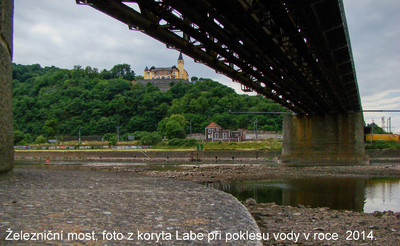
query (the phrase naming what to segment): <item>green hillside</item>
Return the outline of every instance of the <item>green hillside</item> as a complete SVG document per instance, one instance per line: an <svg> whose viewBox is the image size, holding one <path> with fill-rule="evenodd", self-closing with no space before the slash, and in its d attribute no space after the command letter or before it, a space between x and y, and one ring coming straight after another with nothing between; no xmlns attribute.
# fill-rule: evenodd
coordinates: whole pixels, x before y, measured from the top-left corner
<svg viewBox="0 0 400 246"><path fill-rule="evenodd" d="M204 128L213 120L224 128L233 129L252 129L253 125L250 121L258 119L258 130L268 130L281 131L282 120L280 115L233 114L229 112L246 111L286 111L281 106L260 96L237 95L233 89L211 80L202 78L193 84L175 84L169 91L161 92L157 87L132 83L135 78L135 74L127 64L116 65L110 70L99 71L95 68L75 66L72 70L49 67L43 68L39 65L19 65L13 64L13 102L15 141L33 142L39 135L49 138L68 136L77 136L80 128L82 135L102 135L116 132L116 127L120 126L120 135L141 131L154 132L158 130L162 135L167 135L168 127L178 131L182 135L189 132L190 121L193 133L199 133L204 132Z"/></svg>

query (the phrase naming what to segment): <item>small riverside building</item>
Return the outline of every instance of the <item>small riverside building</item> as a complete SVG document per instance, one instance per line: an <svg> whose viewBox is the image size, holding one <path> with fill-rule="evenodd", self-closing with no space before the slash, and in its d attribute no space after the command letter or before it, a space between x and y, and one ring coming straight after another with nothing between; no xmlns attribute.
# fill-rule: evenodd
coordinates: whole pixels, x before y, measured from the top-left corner
<svg viewBox="0 0 400 246"><path fill-rule="evenodd" d="M245 139L245 135L244 131L240 129L238 130L233 131L233 130L224 129L216 123L212 121L205 129L205 141L210 142L215 142L219 141L226 142L240 142L244 140Z"/></svg>

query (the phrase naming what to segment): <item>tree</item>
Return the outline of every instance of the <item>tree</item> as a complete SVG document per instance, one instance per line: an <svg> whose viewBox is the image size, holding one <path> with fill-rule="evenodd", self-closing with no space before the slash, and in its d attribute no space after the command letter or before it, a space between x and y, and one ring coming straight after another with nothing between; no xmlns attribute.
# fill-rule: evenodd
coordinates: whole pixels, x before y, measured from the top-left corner
<svg viewBox="0 0 400 246"><path fill-rule="evenodd" d="M134 78L135 81L139 80L143 80L145 78L141 75L139 75L135 76L135 80Z"/></svg>
<svg viewBox="0 0 400 246"><path fill-rule="evenodd" d="M194 76L191 77L191 82L194 83L198 81L198 77Z"/></svg>
<svg viewBox="0 0 400 246"><path fill-rule="evenodd" d="M47 143L47 138L42 135L40 135L35 139L34 143L37 144L43 144Z"/></svg>
<svg viewBox="0 0 400 246"><path fill-rule="evenodd" d="M54 119L50 119L52 120L46 120L43 127L43 131L44 135L48 137L52 137L56 136L57 132L57 125L58 125L56 120Z"/></svg>
<svg viewBox="0 0 400 246"><path fill-rule="evenodd" d="M162 139L160 135L156 132L148 133L150 132L144 132L141 137L140 141L142 145L155 145L160 142L161 142Z"/></svg>
<svg viewBox="0 0 400 246"><path fill-rule="evenodd" d="M135 74L133 70L131 70L131 68L129 64L117 64L119 65L115 65L111 70L111 73L114 78L118 78L122 77L123 79L128 80L130 81L135 80Z"/></svg>
<svg viewBox="0 0 400 246"><path fill-rule="evenodd" d="M109 146L113 146L116 145L117 141L117 137L114 135L110 137L109 142Z"/></svg>
<svg viewBox="0 0 400 246"><path fill-rule="evenodd" d="M16 130L14 132L14 145L16 145L25 139L24 133L22 131Z"/></svg>
<svg viewBox="0 0 400 246"><path fill-rule="evenodd" d="M179 138L185 138L186 136L185 130L183 126L178 123L178 122L174 120L170 120L166 123L165 130L165 135L168 139Z"/></svg>
<svg viewBox="0 0 400 246"><path fill-rule="evenodd" d="M376 124L374 123L370 123L372 124L369 124L365 127L367 128L369 133L372 133L372 130L374 134L386 134L386 131L385 131L380 127Z"/></svg>
<svg viewBox="0 0 400 246"><path fill-rule="evenodd" d="M175 114L171 115L169 118L168 116L168 120L172 121L170 120L177 121L183 128L187 123L187 121L183 115L178 114Z"/></svg>

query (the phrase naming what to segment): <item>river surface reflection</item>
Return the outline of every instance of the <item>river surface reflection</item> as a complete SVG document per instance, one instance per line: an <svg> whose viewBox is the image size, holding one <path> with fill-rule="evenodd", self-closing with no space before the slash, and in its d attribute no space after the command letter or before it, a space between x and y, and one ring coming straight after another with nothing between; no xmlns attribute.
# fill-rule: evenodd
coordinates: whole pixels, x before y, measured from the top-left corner
<svg viewBox="0 0 400 246"><path fill-rule="evenodd" d="M274 202L281 205L287 205L296 206L300 204L315 207L328 207L334 209L343 209L369 213L376 211L383 211L390 210L400 212L400 179L396 178L374 178L370 179L360 178L302 178L300 179L273 179L262 181L221 182L217 183L208 183L205 185L230 193L242 201L248 198L253 198L259 202Z"/></svg>

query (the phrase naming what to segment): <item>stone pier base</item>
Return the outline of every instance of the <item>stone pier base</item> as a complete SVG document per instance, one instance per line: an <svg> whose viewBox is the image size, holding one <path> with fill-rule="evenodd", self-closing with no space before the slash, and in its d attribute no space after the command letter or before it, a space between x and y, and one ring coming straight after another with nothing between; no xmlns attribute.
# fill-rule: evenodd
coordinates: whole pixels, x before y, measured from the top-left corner
<svg viewBox="0 0 400 246"><path fill-rule="evenodd" d="M295 116L285 115L283 126L284 136L282 155L279 161L280 164L291 166L318 165L363 165L368 164L368 158L365 154L364 144L363 119L362 113L349 113L345 114L323 115L306 116L302 115Z"/></svg>
<svg viewBox="0 0 400 246"><path fill-rule="evenodd" d="M13 7L13 0L1 0L0 3L0 173L13 169L13 139L12 116L12 102L11 100L12 92L11 88L12 84L12 72L11 68L12 48L12 29Z"/></svg>

